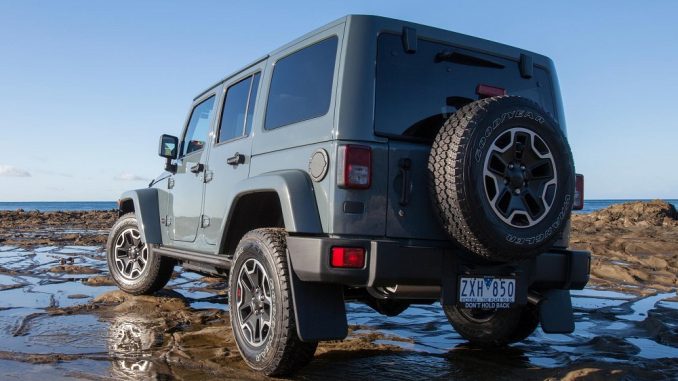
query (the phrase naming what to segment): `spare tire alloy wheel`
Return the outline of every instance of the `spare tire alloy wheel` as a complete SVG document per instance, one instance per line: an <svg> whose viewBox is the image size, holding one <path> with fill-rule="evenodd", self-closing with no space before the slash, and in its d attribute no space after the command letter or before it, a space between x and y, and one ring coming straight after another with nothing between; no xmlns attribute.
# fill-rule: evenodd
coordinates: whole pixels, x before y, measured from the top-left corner
<svg viewBox="0 0 678 381"><path fill-rule="evenodd" d="M510 129L496 137L487 153L484 165L485 191L488 201L496 215L507 224L519 228L524 228L533 226L540 222L548 213L553 205L554 197L557 190L557 171L552 154L548 146L537 133L520 127Z"/></svg>
<svg viewBox="0 0 678 381"><path fill-rule="evenodd" d="M451 116L440 129L432 146L428 164L431 186L432 200L445 230L451 238L477 257L494 262L503 262L528 259L549 249L566 226L571 213L574 188L574 166L570 149L565 136L555 120L536 103L518 96L501 96L476 101L464 106Z"/></svg>

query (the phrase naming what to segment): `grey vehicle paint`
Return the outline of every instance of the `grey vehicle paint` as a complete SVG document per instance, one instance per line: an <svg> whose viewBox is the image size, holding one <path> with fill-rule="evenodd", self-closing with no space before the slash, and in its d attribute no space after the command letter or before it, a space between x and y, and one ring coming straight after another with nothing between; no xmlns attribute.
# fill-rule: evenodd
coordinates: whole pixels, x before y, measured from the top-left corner
<svg viewBox="0 0 678 381"><path fill-rule="evenodd" d="M195 105L213 93L217 93L216 105L221 105L224 87L253 71L260 70L262 74L251 136L215 147L212 139L201 153L178 160L178 172L168 181L154 184L159 189L173 182L173 189L167 189L169 197L166 205L158 205L161 216L167 215L171 224L165 228L169 240L162 243L217 254L232 203L233 192L228 190L243 180L282 170L307 171L309 157L320 147L329 153L329 171L321 182L312 182L313 197L304 208L316 209L324 234L336 235L432 239L445 239L432 219L425 196L422 163L427 154L427 147L403 142L396 142L374 134L375 58L377 51L377 36L386 32L400 34L404 27L415 29L419 36L517 62L521 54L530 54L536 67L544 69L550 77L554 94L555 112L561 127L565 128L561 102L552 61L544 56L509 46L427 26L380 17L352 15L339 19L280 48L264 58L228 77L196 98ZM338 44L330 110L326 115L270 131L263 130L265 103L273 68L277 60L328 36L338 36ZM336 153L338 145L348 143L369 144L373 151L373 181L370 190L347 190L336 187ZM397 201L403 188L397 166L400 157L406 156L414 160L410 190L416 197L405 207ZM247 152L251 143L251 149L245 164L233 169L222 162L236 151ZM186 167L197 162L204 163L210 179L206 184L202 174L187 173ZM345 213L344 202L363 204L363 213ZM202 214L209 218L208 226L200 228ZM217 122L215 117L212 123L212 135L216 134ZM297 226L313 226L313 222L301 223L297 221ZM201 196L204 190L204 208Z"/></svg>

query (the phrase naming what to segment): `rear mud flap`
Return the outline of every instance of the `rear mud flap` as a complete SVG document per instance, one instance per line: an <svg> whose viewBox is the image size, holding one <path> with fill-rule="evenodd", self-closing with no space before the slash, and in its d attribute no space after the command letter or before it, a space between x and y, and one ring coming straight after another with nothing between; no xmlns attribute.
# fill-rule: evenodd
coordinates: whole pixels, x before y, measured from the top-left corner
<svg viewBox="0 0 678 381"><path fill-rule="evenodd" d="M327 340L342 340L348 335L348 328L342 285L301 281L292 268L288 252L288 260L292 289L292 296L298 336L303 342L311 342Z"/></svg>
<svg viewBox="0 0 678 381"><path fill-rule="evenodd" d="M570 292L569 290L551 289L543 293L543 299L539 304L539 314L541 326L545 333L559 333L564 334L573 332L575 327Z"/></svg>

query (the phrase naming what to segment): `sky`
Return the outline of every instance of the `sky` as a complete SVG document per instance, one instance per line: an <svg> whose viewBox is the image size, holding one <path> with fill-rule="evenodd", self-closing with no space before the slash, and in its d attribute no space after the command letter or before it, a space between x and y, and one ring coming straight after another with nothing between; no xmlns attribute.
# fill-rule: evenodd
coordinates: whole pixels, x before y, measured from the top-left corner
<svg viewBox="0 0 678 381"><path fill-rule="evenodd" d="M678 118L673 113L678 107L678 2L672 1L442 1L354 0L332 1L58 1L0 0L0 201L113 201L125 190L143 187L163 169L163 160L157 156L158 137L163 133L179 135L193 97L226 75L303 34L347 14L374 14L417 22L512 45L547 55L555 61L565 106L569 140L578 172L585 174L587 199L678 198Z"/></svg>

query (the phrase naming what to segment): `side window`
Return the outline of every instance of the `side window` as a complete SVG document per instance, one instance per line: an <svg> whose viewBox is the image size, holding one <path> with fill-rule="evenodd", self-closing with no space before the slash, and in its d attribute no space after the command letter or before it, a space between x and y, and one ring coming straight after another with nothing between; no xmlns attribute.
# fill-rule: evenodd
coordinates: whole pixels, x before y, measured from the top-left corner
<svg viewBox="0 0 678 381"><path fill-rule="evenodd" d="M193 109L186 132L183 140L182 155L183 156L202 149L205 146L210 127L210 123L215 99L214 95L199 104Z"/></svg>
<svg viewBox="0 0 678 381"><path fill-rule="evenodd" d="M274 67L267 103L266 112L265 128L269 130L305 120L319 117L327 113L329 108L336 56L338 38L334 36L298 51L277 61Z"/></svg>
<svg viewBox="0 0 678 381"><path fill-rule="evenodd" d="M220 122L218 142L223 142L248 134L251 126L260 72L233 85L228 88L226 94Z"/></svg>
<svg viewBox="0 0 678 381"><path fill-rule="evenodd" d="M254 108L256 101L261 73L256 73L253 78L250 93L247 111L247 114L245 130L245 136L250 134L252 125Z"/></svg>

